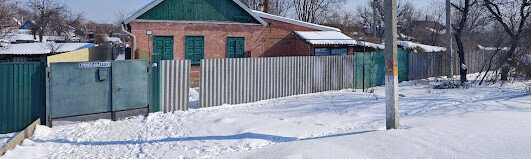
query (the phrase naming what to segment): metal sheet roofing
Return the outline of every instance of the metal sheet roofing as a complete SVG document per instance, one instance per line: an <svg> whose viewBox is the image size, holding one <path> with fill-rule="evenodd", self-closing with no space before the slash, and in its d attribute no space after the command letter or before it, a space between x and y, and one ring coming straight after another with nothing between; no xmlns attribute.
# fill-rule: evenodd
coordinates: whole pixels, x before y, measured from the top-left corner
<svg viewBox="0 0 531 159"><path fill-rule="evenodd" d="M332 31L341 32L341 30L337 28L321 25L316 24L302 21L284 17L280 16L278 16L262 12L254 10L252 11L262 18L265 18L283 22L297 25L306 27L323 31Z"/></svg>
<svg viewBox="0 0 531 159"><path fill-rule="evenodd" d="M355 45L357 44L356 40L354 40L348 36L340 32L334 31L295 31L296 34L307 42L313 45Z"/></svg>

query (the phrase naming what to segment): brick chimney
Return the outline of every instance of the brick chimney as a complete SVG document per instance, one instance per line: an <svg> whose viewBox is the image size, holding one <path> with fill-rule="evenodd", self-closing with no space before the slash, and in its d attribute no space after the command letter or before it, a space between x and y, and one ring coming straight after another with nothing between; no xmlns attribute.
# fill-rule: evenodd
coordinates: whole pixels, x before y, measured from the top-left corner
<svg viewBox="0 0 531 159"><path fill-rule="evenodd" d="M264 9L263 12L268 13L269 13L269 0L264 0L263 5L264 5Z"/></svg>

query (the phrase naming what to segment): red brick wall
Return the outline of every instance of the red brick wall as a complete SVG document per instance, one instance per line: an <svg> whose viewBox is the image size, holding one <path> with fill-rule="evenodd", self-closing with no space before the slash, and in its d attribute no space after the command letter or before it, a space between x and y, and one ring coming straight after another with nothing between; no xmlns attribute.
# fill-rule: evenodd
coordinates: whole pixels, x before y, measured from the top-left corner
<svg viewBox="0 0 531 159"><path fill-rule="evenodd" d="M209 59L220 58L226 58L226 41L228 36L238 36L245 37L245 50L259 53L263 52L261 45L262 41L262 37L261 32L264 26L260 25L247 25L225 24L219 24L179 23L139 22L131 22L132 32L137 37L137 50L147 51L152 52L153 45L153 35L162 35L170 35L174 36L174 59L179 60L185 59L184 50L184 44L185 36L190 35L203 35L205 38L205 58ZM147 30L154 31L152 35L146 35Z"/></svg>
<svg viewBox="0 0 531 159"><path fill-rule="evenodd" d="M245 37L245 51L251 51L251 57L267 57L290 56L306 56L310 55L311 47L295 35L294 31L318 31L318 30L264 18L269 25L268 26L258 25L236 24L222 24L200 23L182 23L142 22L130 22L132 33L137 37L137 52L148 52L152 53L153 47L153 36L156 35L169 35L174 36L174 60L180 60L185 59L184 50L185 35L203 35L205 38L205 59L226 58L226 41L228 36L234 36ZM191 76L194 80L199 78L199 68L193 67ZM145 32L149 30L153 31L153 35L148 35Z"/></svg>
<svg viewBox="0 0 531 159"><path fill-rule="evenodd" d="M259 56L262 57L266 57L289 56L306 56L310 55L310 46L308 45L296 35L295 35L294 31L318 31L318 30L297 25L287 23L269 19L263 18L269 25L264 28L264 38L265 36L264 48L265 52Z"/></svg>
<svg viewBox="0 0 531 159"><path fill-rule="evenodd" d="M245 51L251 51L251 57L266 57L289 56L308 56L311 48L305 42L301 40L295 35L294 31L317 31L317 30L305 27L268 19L263 19L269 24L268 26L258 25L234 24L220 24L198 23L172 23L150 22L131 22L132 32L137 37L137 50L152 52L153 45L153 35L169 35L174 36L174 59L184 59L184 40L186 35L205 35L205 59L226 58L226 40L228 36L236 36L245 37ZM145 35L147 30L154 31L152 35Z"/></svg>

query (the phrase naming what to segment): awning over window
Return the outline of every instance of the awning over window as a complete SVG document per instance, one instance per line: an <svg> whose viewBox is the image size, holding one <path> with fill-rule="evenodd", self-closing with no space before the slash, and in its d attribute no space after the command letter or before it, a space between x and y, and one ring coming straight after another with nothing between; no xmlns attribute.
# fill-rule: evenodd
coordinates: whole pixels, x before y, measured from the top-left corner
<svg viewBox="0 0 531 159"><path fill-rule="evenodd" d="M356 45L357 42L343 33L335 31L295 31L296 34L301 38L312 45Z"/></svg>

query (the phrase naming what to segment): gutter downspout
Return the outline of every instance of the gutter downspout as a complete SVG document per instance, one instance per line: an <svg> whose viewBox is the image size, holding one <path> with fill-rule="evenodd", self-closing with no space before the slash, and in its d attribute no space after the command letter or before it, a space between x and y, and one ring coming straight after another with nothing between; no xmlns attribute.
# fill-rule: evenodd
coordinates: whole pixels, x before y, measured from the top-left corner
<svg viewBox="0 0 531 159"><path fill-rule="evenodd" d="M130 49L132 49L131 52L131 59L135 59L136 43L136 36L129 32L125 29L126 24L124 23L122 23L122 27L121 27L123 32L124 32L133 38L133 47ZM131 42L129 42L130 44L131 46Z"/></svg>

